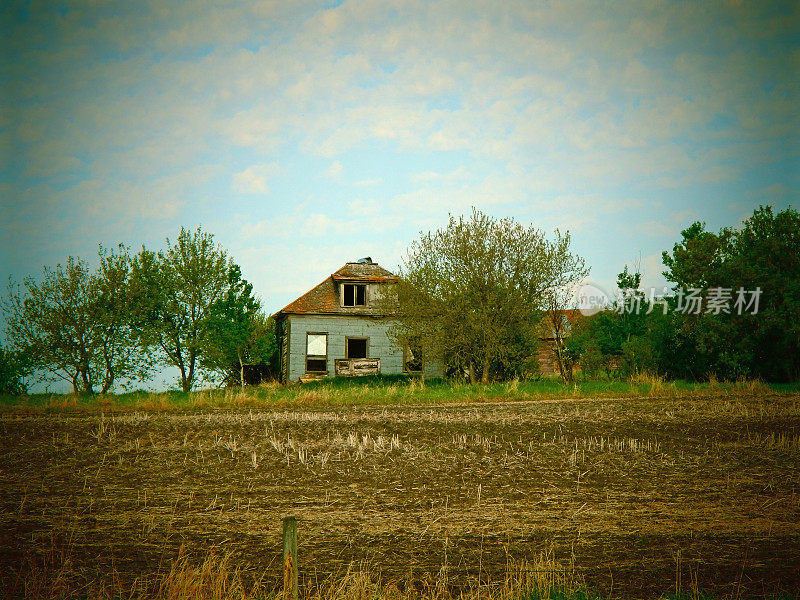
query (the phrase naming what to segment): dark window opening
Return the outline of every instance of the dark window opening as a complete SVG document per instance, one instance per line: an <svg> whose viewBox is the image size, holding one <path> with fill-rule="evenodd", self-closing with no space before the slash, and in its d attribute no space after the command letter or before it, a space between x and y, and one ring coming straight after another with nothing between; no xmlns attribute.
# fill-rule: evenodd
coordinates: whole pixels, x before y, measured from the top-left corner
<svg viewBox="0 0 800 600"><path fill-rule="evenodd" d="M367 350L368 342L367 338L348 338L346 341L346 358L350 359L367 358Z"/></svg>
<svg viewBox="0 0 800 600"><path fill-rule="evenodd" d="M343 284L343 306L366 306L366 285L348 284Z"/></svg>
<svg viewBox="0 0 800 600"><path fill-rule="evenodd" d="M307 358L306 365L306 373L327 373L327 360L318 358Z"/></svg>

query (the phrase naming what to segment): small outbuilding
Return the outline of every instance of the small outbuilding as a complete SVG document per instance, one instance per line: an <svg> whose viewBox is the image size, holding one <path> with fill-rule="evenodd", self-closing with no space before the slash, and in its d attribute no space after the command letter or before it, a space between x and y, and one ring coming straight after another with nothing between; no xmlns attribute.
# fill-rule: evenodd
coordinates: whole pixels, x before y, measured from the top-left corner
<svg viewBox="0 0 800 600"><path fill-rule="evenodd" d="M421 350L412 343L401 347L394 343L388 333L394 319L378 301L385 289L397 281L396 276L367 257L354 262L349 262L306 293L275 314L280 354L280 375L283 382L329 377L334 375L395 374L423 375L427 377L441 377L443 372L441 363L421 355Z"/></svg>

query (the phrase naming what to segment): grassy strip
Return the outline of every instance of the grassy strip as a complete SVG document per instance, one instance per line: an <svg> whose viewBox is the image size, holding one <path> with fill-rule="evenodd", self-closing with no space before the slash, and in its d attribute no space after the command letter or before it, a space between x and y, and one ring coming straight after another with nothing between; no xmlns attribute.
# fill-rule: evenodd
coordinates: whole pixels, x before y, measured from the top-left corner
<svg viewBox="0 0 800 600"><path fill-rule="evenodd" d="M18 396L0 396L0 409L55 410L61 409L84 410L106 409L115 410L188 410L198 409L273 408L357 405L427 404L490 401L521 401L576 398L663 397L756 396L794 394L800 392L800 383L786 384L767 384L759 381L707 382L669 381L659 377L645 375L628 380L581 380L572 385L565 385L558 379L552 378L533 381L513 381L502 383L471 385L442 379L425 381L401 376L372 376L357 378L333 378L303 384L250 386L245 388L209 389L187 392L173 391L159 392L137 391L119 394L80 396L68 394L37 394Z"/></svg>

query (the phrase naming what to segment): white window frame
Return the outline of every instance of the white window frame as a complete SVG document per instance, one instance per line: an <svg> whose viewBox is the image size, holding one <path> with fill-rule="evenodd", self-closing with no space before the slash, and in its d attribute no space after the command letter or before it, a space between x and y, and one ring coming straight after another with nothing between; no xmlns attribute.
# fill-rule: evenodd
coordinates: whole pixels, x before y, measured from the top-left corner
<svg viewBox="0 0 800 600"><path fill-rule="evenodd" d="M328 367L328 332L306 332L306 342L305 365L305 373L327 373ZM325 350L325 354L310 354L309 352L310 336L320 336L324 337ZM309 371L308 364L309 359L312 360L325 360L325 371Z"/></svg>

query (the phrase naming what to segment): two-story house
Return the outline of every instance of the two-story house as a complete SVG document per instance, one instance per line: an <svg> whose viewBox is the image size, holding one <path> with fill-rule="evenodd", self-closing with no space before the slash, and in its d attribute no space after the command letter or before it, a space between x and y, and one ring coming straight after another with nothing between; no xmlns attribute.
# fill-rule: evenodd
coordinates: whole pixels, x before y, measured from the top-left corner
<svg viewBox="0 0 800 600"><path fill-rule="evenodd" d="M414 345L397 346L387 334L393 320L379 302L382 290L396 281L396 277L367 257L346 264L315 287L275 314L281 358L281 378L283 382L295 381L305 378L374 373L389 374L423 374L427 377L442 377L442 366L438 361L427 360Z"/></svg>

